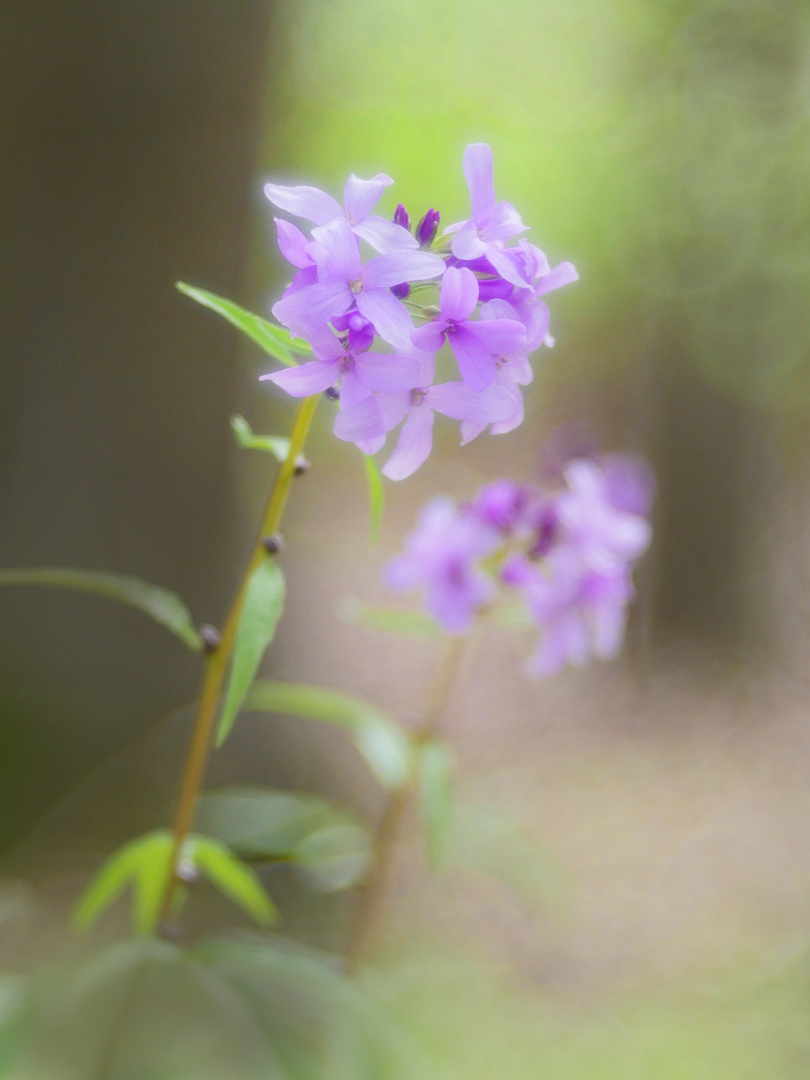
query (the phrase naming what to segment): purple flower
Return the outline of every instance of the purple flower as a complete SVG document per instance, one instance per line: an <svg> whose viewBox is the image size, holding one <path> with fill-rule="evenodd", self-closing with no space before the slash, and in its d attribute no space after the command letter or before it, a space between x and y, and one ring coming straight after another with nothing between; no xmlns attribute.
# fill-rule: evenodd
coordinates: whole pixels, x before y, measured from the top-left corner
<svg viewBox="0 0 810 1080"><path fill-rule="evenodd" d="M532 617L542 630L539 644L527 667L529 673L547 677L567 665L584 666L590 657L607 660L615 658L622 648L628 604L634 594L628 563L606 573L599 573L585 566L576 548L564 545L552 550L541 569L518 556L504 568L503 575L507 583L521 587Z"/></svg>
<svg viewBox="0 0 810 1080"><path fill-rule="evenodd" d="M407 281L431 279L442 274L446 266L439 257L426 252L400 250L378 255L362 266L356 240L347 221L342 217L313 230L313 242L307 245L307 253L317 266L318 283L292 292L286 291L283 298L271 309L279 321L299 335L306 336L306 325L321 322L326 323L331 317L343 315L355 307L374 327L378 335L394 346L408 346L413 325L406 308L390 291L390 287Z"/></svg>
<svg viewBox="0 0 810 1080"><path fill-rule="evenodd" d="M405 419L396 448L382 471L389 479L399 480L411 475L427 458L432 447L432 433L435 411L454 419L476 418L484 424L505 414L510 407L510 400L498 387L492 387L479 394L473 393L466 384L457 382L429 386L432 376L432 358L423 359L419 383L407 392L378 393L353 403L342 411L335 426L335 434L346 441L355 442L368 453L376 453L384 444L386 434Z"/></svg>
<svg viewBox="0 0 810 1080"><path fill-rule="evenodd" d="M473 391L479 392L494 384L496 377L496 358L513 353L525 342L525 331L518 319L492 319L472 322L469 318L478 303L478 283L473 272L466 268L447 267L442 281L440 299L440 317L411 332L410 340L420 350L436 353L447 339L457 360L462 377Z"/></svg>
<svg viewBox="0 0 810 1080"><path fill-rule="evenodd" d="M472 219L446 227L444 234L455 234L451 247L453 255L462 260L472 260L485 256L499 276L519 287L526 284L521 268L503 242L527 230L512 204L496 200L494 185L492 151L488 144L471 144L466 148L463 159L463 168L472 204Z"/></svg>
<svg viewBox="0 0 810 1080"><path fill-rule="evenodd" d="M287 368L262 376L262 380L270 380L294 397L309 396L327 390L340 381L340 395L341 411L335 421L335 433L342 438L341 416L345 413L363 407L363 403L373 401L373 392L385 391L390 392L408 390L419 378L422 368L416 359L402 355L354 351L342 344L331 331L309 326L308 334L318 359L296 367ZM379 446L372 450L367 450L367 440L377 435L376 428L364 437L350 440L359 443L365 452L374 452Z"/></svg>
<svg viewBox="0 0 810 1080"><path fill-rule="evenodd" d="M404 591L424 587L427 610L448 633L463 634L471 629L477 610L495 596L495 583L476 566L477 561L497 550L502 542L498 531L486 525L474 516L460 512L452 499L439 497L430 501L421 512L416 530L407 538L405 553L392 561L386 566L385 579L390 588Z"/></svg>
<svg viewBox="0 0 810 1080"><path fill-rule="evenodd" d="M295 216L302 217L318 226L327 225L338 218L347 220L353 232L380 253L384 253L404 248L416 248L419 244L402 225L371 214L386 187L392 185L393 179L381 173L370 180L360 180L353 173L346 182L343 208L331 195L309 186L285 186L268 183L264 187L264 193L273 204Z"/></svg>
<svg viewBox="0 0 810 1080"><path fill-rule="evenodd" d="M431 207L416 226L415 235L420 247L425 248L430 247L435 237L437 231L441 216L439 212Z"/></svg>

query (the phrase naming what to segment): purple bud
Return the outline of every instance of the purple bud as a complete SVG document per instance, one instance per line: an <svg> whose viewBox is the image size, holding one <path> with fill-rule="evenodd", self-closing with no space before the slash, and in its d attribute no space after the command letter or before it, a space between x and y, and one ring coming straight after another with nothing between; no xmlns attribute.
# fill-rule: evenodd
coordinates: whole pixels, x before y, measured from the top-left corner
<svg viewBox="0 0 810 1080"><path fill-rule="evenodd" d="M396 208L393 218L394 223L410 231L410 221L409 216L403 204L399 203Z"/></svg>
<svg viewBox="0 0 810 1080"><path fill-rule="evenodd" d="M332 400L339 400L340 394L337 388L333 386L331 386L326 389L325 393L327 397Z"/></svg>
<svg viewBox="0 0 810 1080"><path fill-rule="evenodd" d="M390 289L394 296L401 300L406 299L410 293L410 286L407 282L392 286Z"/></svg>
<svg viewBox="0 0 810 1080"><path fill-rule="evenodd" d="M436 234L440 218L440 213L431 207L417 225L415 235L421 247L428 247L432 242Z"/></svg>

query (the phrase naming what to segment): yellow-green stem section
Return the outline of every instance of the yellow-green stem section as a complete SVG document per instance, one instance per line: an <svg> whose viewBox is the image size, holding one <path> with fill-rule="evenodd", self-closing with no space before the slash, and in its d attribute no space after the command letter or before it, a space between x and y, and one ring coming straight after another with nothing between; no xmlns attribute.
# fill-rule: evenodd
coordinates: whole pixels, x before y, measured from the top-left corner
<svg viewBox="0 0 810 1080"><path fill-rule="evenodd" d="M299 409L292 432L288 454L276 477L253 552L241 584L222 631L221 641L207 663L194 727L179 792L173 825L174 843L171 866L172 870L163 905L164 915L168 908L176 882L176 867L180 849L194 822L198 800L205 774L221 690L233 648L248 582L254 570L267 555L262 545L263 538L277 532L281 523L298 459L303 450L319 397L315 395L304 399Z"/></svg>

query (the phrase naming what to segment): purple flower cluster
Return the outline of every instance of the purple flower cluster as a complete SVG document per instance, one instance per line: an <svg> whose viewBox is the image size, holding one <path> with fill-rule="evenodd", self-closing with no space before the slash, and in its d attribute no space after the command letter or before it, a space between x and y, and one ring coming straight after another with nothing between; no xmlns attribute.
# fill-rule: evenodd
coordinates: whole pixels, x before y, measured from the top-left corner
<svg viewBox="0 0 810 1080"><path fill-rule="evenodd" d="M277 208L314 224L309 238L290 222L276 218L280 252L298 271L272 312L285 327L311 344L316 360L264 376L296 398L327 390L341 401L334 434L372 455L381 449L389 432L402 423L398 443L382 472L394 480L408 477L430 454L435 411L461 422L462 445L490 426L494 434L510 431L523 420L521 387L533 379L528 356L543 343L551 344L544 294L578 279L573 265L563 262L551 270L543 252L523 238L510 247L506 243L527 230L513 205L495 200L491 149L485 144L472 144L464 152L463 167L471 199L472 217L447 228L438 239L439 212L430 208L411 233L409 215L400 203L391 222L371 213L392 180L382 173L367 181L352 175L345 186L343 206L319 189L266 184L264 193ZM461 380L435 384L435 357L446 341L457 361ZM438 305L414 301L413 296L439 284ZM378 253L362 262L360 240ZM375 339L381 339L392 351L371 351Z"/></svg>
<svg viewBox="0 0 810 1080"><path fill-rule="evenodd" d="M618 455L595 459L573 459L563 468L563 487L548 492L502 479L482 489L473 502L460 507L448 498L435 498L424 507L416 531L408 537L405 552L386 566L386 584L396 590L424 589L427 610L445 630L456 635L468 632L481 609L495 600L502 585L519 591L541 636L527 669L535 675L548 675L568 665L583 666L591 657L607 659L617 656L622 647L628 605L634 594L631 576L634 563L650 545L652 533L648 518L654 494L654 481L648 466L636 459Z"/></svg>

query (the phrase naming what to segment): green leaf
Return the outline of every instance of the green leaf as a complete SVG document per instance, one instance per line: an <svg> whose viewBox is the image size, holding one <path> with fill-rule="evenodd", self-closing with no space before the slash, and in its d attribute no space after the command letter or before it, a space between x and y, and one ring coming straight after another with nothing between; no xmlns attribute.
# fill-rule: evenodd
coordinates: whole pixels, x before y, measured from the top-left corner
<svg viewBox="0 0 810 1080"><path fill-rule="evenodd" d="M438 870L446 860L453 818L453 791L454 759L452 751L446 744L436 741L429 741L422 746L419 754L417 770L420 807L427 831L427 844L430 863L434 870Z"/></svg>
<svg viewBox="0 0 810 1080"><path fill-rule="evenodd" d="M191 861L194 865L217 889L232 900L262 926L273 925L278 919L278 912L256 872L237 858L225 845L210 837L192 834L184 844L183 856Z"/></svg>
<svg viewBox="0 0 810 1080"><path fill-rule="evenodd" d="M370 535L372 545L376 545L379 535L381 521L384 505L384 490L382 476L375 458L371 455L363 454L367 481L370 515Z"/></svg>
<svg viewBox="0 0 810 1080"><path fill-rule="evenodd" d="M272 558L265 558L257 567L249 579L245 598L238 626L225 701L216 736L216 745L220 746L228 736L243 700L254 678L264 653L272 639L283 610L285 595L285 582L283 572Z"/></svg>
<svg viewBox="0 0 810 1080"><path fill-rule="evenodd" d="M360 625L375 630L408 636L439 640L445 636L439 626L430 617L419 612L378 607L364 604L353 596L347 596L340 601L337 608L337 613L341 620L351 625Z"/></svg>
<svg viewBox="0 0 810 1080"><path fill-rule="evenodd" d="M242 707L246 710L275 712L301 716L340 726L352 732L356 746L383 787L394 790L403 786L411 779L412 748L410 736L393 715L358 698L323 688L304 684L260 680L255 682L246 696Z"/></svg>
<svg viewBox="0 0 810 1080"><path fill-rule="evenodd" d="M311 353L311 348L307 342L291 336L287 331L248 311L235 303L208 291L194 287L183 282L177 282L176 287L183 293L204 306L216 312L248 336L268 354L287 366L295 366L297 362L292 352Z"/></svg>
<svg viewBox="0 0 810 1080"><path fill-rule="evenodd" d="M233 415L230 422L237 444L244 449L255 449L269 452L280 462L284 462L289 452L290 442L289 438L281 436L261 436L255 435L247 421L240 415Z"/></svg>
<svg viewBox="0 0 810 1080"><path fill-rule="evenodd" d="M96 572L56 567L0 570L0 586L19 585L38 585L69 589L90 593L129 604L143 611L169 630L195 652L201 651L203 642L195 627L189 611L179 596L169 590L152 585L137 578L106 572Z"/></svg>
<svg viewBox="0 0 810 1080"><path fill-rule="evenodd" d="M200 803L199 824L201 830L226 844L236 854L243 858L290 862L308 885L320 892L328 892L353 886L365 874L371 843L367 831L351 813L313 795L275 790L270 788L246 785L219 789L203 796Z"/></svg>
<svg viewBox="0 0 810 1080"><path fill-rule="evenodd" d="M287 859L295 848L307 835L330 824L347 822L349 815L314 795L283 791L261 786L239 785L208 792L201 799L198 819L200 831L213 836L243 858Z"/></svg>
<svg viewBox="0 0 810 1080"><path fill-rule="evenodd" d="M130 884L134 886L133 929L145 933L153 932L160 915L160 908L170 869L173 838L170 830L158 829L124 845L107 860L81 896L73 912L73 926L80 931L85 931L91 927L103 912L107 910Z"/></svg>
<svg viewBox="0 0 810 1080"><path fill-rule="evenodd" d="M350 888L359 883L365 876L371 856L371 842L367 830L356 824L344 823L330 825L311 833L300 842L292 854L293 860L300 875L315 892L328 893Z"/></svg>

